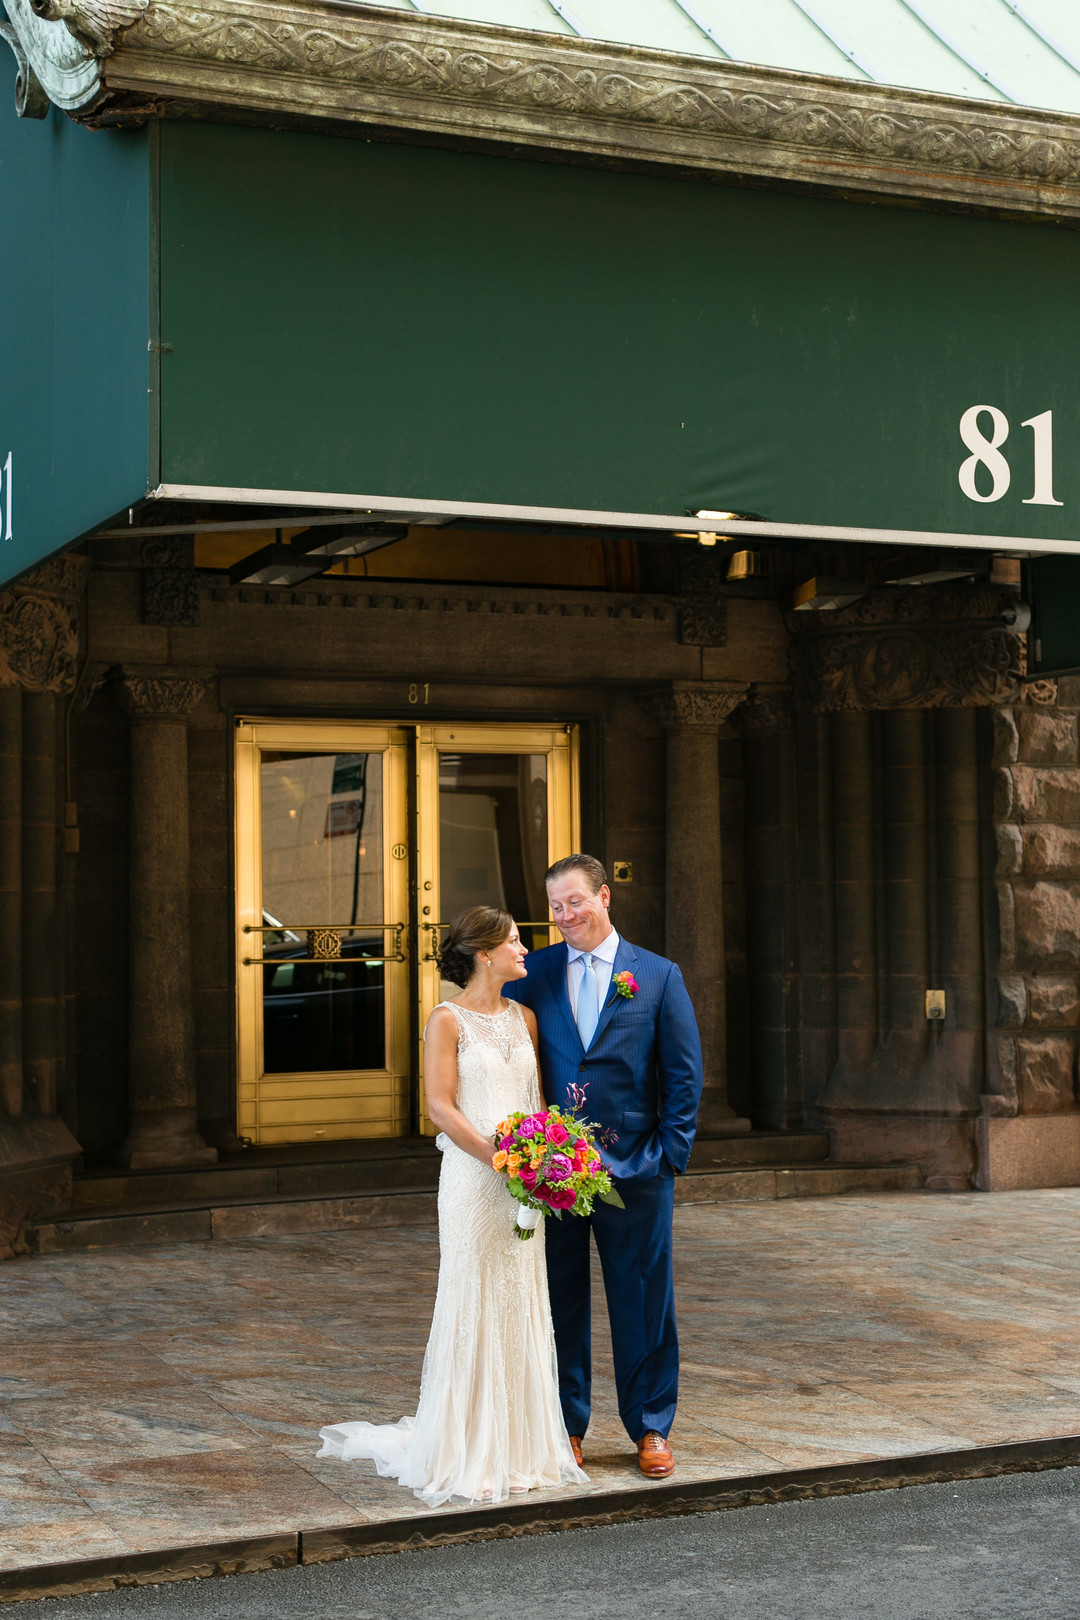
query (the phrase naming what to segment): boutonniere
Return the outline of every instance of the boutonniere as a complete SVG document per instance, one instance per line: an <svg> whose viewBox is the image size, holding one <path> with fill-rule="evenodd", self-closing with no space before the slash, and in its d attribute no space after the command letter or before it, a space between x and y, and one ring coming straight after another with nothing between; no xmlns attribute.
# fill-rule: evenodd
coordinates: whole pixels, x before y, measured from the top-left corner
<svg viewBox="0 0 1080 1620"><path fill-rule="evenodd" d="M629 971L624 971L613 976L613 983L618 995L625 999L632 999L639 989L637 982Z"/></svg>

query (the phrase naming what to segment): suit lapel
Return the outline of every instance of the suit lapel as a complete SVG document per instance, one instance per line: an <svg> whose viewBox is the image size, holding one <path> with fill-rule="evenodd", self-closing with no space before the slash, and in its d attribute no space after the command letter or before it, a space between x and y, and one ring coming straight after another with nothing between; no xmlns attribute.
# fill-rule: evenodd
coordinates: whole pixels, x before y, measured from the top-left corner
<svg viewBox="0 0 1080 1620"><path fill-rule="evenodd" d="M568 951L564 941L551 952L548 961L549 986L556 1007L564 1019L574 1039L581 1047L581 1038L572 1011L567 986L567 971Z"/></svg>
<svg viewBox="0 0 1080 1620"><path fill-rule="evenodd" d="M621 937L612 969L612 979L607 998L601 1012L597 1027L590 1048L596 1045L611 1019L619 1003L626 998L620 996L614 981L616 974L632 968L633 963L637 961L637 954L633 946Z"/></svg>

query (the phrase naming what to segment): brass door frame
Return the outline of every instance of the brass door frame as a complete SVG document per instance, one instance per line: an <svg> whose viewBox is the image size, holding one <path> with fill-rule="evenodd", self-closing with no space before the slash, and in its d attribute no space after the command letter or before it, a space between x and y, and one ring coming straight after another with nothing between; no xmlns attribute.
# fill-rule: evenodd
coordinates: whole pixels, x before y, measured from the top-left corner
<svg viewBox="0 0 1080 1620"><path fill-rule="evenodd" d="M495 754L544 754L547 758L548 864L573 852L580 846L580 796L579 731L576 726L467 722L417 725L415 813L418 894L417 941L420 1031L441 997L439 973L432 954L438 923L445 923L440 904L439 836L439 756L441 752ZM421 1134L435 1134L426 1114L423 1084L423 1042L421 1038L417 1065L419 1084L419 1118ZM551 925L550 939L560 937Z"/></svg>
<svg viewBox="0 0 1080 1620"><path fill-rule="evenodd" d="M411 1089L409 963L399 943L408 932L409 907L407 727L361 722L268 720L239 718L235 730L236 814L236 951L238 1091L238 1135L255 1143L290 1142L399 1136L408 1133ZM309 753L380 753L383 757L383 813L385 965L386 1049L384 1069L265 1075L262 1071L262 849L260 755L263 750ZM368 1117L356 1119L357 1100ZM351 1101L352 1118L341 1117Z"/></svg>

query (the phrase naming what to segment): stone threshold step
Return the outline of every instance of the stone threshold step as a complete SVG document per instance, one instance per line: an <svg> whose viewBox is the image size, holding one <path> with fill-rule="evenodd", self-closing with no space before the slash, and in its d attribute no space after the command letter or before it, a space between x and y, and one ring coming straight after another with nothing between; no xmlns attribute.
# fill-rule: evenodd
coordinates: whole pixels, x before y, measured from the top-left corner
<svg viewBox="0 0 1080 1620"><path fill-rule="evenodd" d="M800 1164L823 1162L829 1158L829 1138L827 1133L814 1131L754 1131L744 1136L734 1137L697 1137L690 1162L694 1168L727 1168L733 1166L795 1166Z"/></svg>
<svg viewBox="0 0 1080 1620"><path fill-rule="evenodd" d="M37 1254L194 1241L234 1240L385 1226L433 1224L437 1217L437 1190L430 1185L327 1196L217 1199L167 1208L119 1209L30 1224L23 1228L16 1246L17 1253ZM694 1172L676 1181L677 1203L708 1203L842 1195L846 1193L916 1190L922 1187L922 1175L915 1166L835 1166Z"/></svg>
<svg viewBox="0 0 1080 1620"><path fill-rule="evenodd" d="M1073 1467L1080 1464L1080 1437L1069 1435L932 1452L682 1482L678 1478L618 1488L558 1492L534 1502L527 1497L488 1507L447 1508L440 1511L312 1529L287 1528L238 1540L166 1545L125 1555L25 1565L0 1571L0 1603L112 1591L156 1584L293 1567L360 1557L681 1516L931 1484Z"/></svg>
<svg viewBox="0 0 1080 1620"><path fill-rule="evenodd" d="M310 1162L264 1164L249 1161L197 1170L114 1171L76 1178L73 1193L73 1214L114 1213L126 1208L134 1212L158 1206L213 1203L241 1198L247 1201L284 1196L301 1197L389 1190L436 1177L440 1156L432 1143L430 1150L420 1145L408 1154Z"/></svg>
<svg viewBox="0 0 1080 1620"><path fill-rule="evenodd" d="M875 1193L920 1190L924 1184L922 1173L916 1166L904 1164L872 1165L830 1163L791 1167L728 1169L709 1171L695 1168L676 1182L675 1197L677 1203L707 1203L737 1201L767 1201L772 1199L838 1196L854 1193Z"/></svg>

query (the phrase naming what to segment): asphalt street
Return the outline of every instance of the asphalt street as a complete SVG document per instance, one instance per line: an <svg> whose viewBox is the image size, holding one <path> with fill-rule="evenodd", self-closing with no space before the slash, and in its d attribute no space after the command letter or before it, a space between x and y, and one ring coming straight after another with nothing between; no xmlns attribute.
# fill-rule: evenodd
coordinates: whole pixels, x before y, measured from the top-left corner
<svg viewBox="0 0 1080 1620"><path fill-rule="evenodd" d="M665 1616L765 1620L843 1620L873 1616L878 1620L994 1620L1080 1616L1080 1468L906 1489L401 1554L376 1556L288 1570L21 1604L10 1612L20 1620L322 1620L591 1620L654 1620Z"/></svg>

